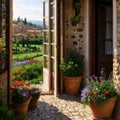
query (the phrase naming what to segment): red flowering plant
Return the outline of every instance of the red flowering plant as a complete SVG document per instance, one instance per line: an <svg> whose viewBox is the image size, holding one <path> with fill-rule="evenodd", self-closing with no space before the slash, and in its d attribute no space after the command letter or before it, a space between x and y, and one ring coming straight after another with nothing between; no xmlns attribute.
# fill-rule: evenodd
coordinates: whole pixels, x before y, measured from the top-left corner
<svg viewBox="0 0 120 120"><path fill-rule="evenodd" d="M104 77L104 72L102 68L101 73L99 77L94 75L90 77L91 78L87 80L87 85L82 91L81 95L81 99L83 103L87 104L91 101L95 103L95 104L99 104L107 100L108 99L113 97L116 96L116 90L115 90L113 82L111 77L110 76L107 80L106 77L105 75Z"/></svg>
<svg viewBox="0 0 120 120"><path fill-rule="evenodd" d="M13 73L13 81L17 81L15 80L22 81L24 78L24 73L25 73L23 69L16 69L18 70L14 70Z"/></svg>
<svg viewBox="0 0 120 120"><path fill-rule="evenodd" d="M23 81L16 81L13 83L13 87L23 86L28 87L29 87L29 84Z"/></svg>

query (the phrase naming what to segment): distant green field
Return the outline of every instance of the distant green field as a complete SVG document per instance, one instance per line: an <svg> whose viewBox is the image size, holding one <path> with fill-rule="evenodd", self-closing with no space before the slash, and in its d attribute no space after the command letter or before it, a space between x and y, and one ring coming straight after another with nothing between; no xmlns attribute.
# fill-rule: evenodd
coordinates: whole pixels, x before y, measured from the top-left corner
<svg viewBox="0 0 120 120"><path fill-rule="evenodd" d="M16 44L13 44L13 60L16 61L20 61L36 58L38 60L42 60L43 56L42 58L43 54L43 49L42 51L43 47L42 45L31 45L28 47L26 47L26 44L23 48L21 44L18 44L20 45L16 47Z"/></svg>
<svg viewBox="0 0 120 120"><path fill-rule="evenodd" d="M37 58L35 57L39 58L37 57L42 58L43 54L40 52L24 52L26 53L23 53L19 54L21 53L17 54L13 54L13 60L16 61L21 61L35 58Z"/></svg>

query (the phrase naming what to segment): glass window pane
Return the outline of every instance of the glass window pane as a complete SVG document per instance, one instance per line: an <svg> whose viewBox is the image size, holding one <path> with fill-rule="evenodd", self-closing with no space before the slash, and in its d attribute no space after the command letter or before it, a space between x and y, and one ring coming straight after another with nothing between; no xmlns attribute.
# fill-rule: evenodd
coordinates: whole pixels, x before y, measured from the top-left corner
<svg viewBox="0 0 120 120"><path fill-rule="evenodd" d="M44 32L44 42L48 42L48 33L46 32Z"/></svg>
<svg viewBox="0 0 120 120"><path fill-rule="evenodd" d="M47 0L46 2L44 2L43 6L44 4L44 17L48 17L48 9L49 5Z"/></svg>
<svg viewBox="0 0 120 120"><path fill-rule="evenodd" d="M112 21L113 17L112 19L112 7L111 6L107 6L106 9L106 21L109 22L107 21Z"/></svg>
<svg viewBox="0 0 120 120"><path fill-rule="evenodd" d="M44 54L48 55L49 50L48 45L44 45Z"/></svg>
<svg viewBox="0 0 120 120"><path fill-rule="evenodd" d="M51 30L54 30L54 26L55 28L54 24L55 26L54 19L51 19L50 22L50 26Z"/></svg>
<svg viewBox="0 0 120 120"><path fill-rule="evenodd" d="M106 39L112 39L112 32L113 34L112 29L112 23L106 23Z"/></svg>
<svg viewBox="0 0 120 120"><path fill-rule="evenodd" d="M47 30L48 30L48 18L44 19L43 20L43 28Z"/></svg>
<svg viewBox="0 0 120 120"><path fill-rule="evenodd" d="M48 58L46 57L44 57L44 68L48 68Z"/></svg>
<svg viewBox="0 0 120 120"><path fill-rule="evenodd" d="M51 32L51 43L54 43L54 37L55 39L54 35L54 32Z"/></svg>
<svg viewBox="0 0 120 120"><path fill-rule="evenodd" d="M55 56L55 52L54 45L51 45L51 55L54 56Z"/></svg>
<svg viewBox="0 0 120 120"><path fill-rule="evenodd" d="M54 15L54 5L51 5L50 8L50 16L53 17Z"/></svg>
<svg viewBox="0 0 120 120"><path fill-rule="evenodd" d="M107 54L111 55L113 52L113 46L112 41L106 41L105 44L105 54Z"/></svg>
<svg viewBox="0 0 120 120"><path fill-rule="evenodd" d="M98 21L101 22L105 21L105 16L106 18L105 13L105 7L103 6L99 6L98 11Z"/></svg>
<svg viewBox="0 0 120 120"><path fill-rule="evenodd" d="M54 66L55 62L54 64L54 59L51 59L51 69L53 73L54 71Z"/></svg>
<svg viewBox="0 0 120 120"><path fill-rule="evenodd" d="M99 54L104 54L104 46L105 34L104 29L105 31L105 24L103 23L99 23L98 26L98 44Z"/></svg>

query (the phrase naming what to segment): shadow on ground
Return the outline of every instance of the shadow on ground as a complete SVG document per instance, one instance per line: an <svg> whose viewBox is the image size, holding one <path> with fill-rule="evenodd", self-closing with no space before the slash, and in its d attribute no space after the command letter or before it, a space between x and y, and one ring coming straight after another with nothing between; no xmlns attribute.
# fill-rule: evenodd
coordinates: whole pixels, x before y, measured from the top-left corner
<svg viewBox="0 0 120 120"><path fill-rule="evenodd" d="M35 110L29 111L28 116L29 119L27 120L72 120L70 118L59 111L56 107L45 102L43 102L39 101L38 104L39 108L38 106L37 110Z"/></svg>
<svg viewBox="0 0 120 120"><path fill-rule="evenodd" d="M69 101L73 101L81 103L80 102L80 98L81 100L80 95L68 95L66 94L62 95L64 94L60 95L59 94L58 98L64 100Z"/></svg>

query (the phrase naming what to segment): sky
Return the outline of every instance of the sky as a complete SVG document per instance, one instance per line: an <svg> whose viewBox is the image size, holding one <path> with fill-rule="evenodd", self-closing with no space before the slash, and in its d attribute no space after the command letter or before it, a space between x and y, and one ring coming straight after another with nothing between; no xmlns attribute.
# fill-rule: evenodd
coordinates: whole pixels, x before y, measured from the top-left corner
<svg viewBox="0 0 120 120"><path fill-rule="evenodd" d="M42 21L43 12L42 1L43 0L13 0L13 19L15 19L19 17L25 19L23 18L27 18L27 20L38 20Z"/></svg>

